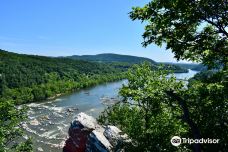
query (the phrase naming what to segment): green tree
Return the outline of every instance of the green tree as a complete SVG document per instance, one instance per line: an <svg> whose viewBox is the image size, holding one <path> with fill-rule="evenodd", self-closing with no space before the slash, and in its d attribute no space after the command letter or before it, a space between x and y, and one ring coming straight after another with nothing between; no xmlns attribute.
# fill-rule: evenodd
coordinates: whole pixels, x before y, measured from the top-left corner
<svg viewBox="0 0 228 152"><path fill-rule="evenodd" d="M142 7L134 7L130 15L131 19L136 20L140 20L145 23L145 31L143 35L144 40L142 44L145 47L153 43L160 45L166 45L166 49L171 49L177 60L183 59L201 62L209 68L217 68L212 74L204 79L195 79L187 86L183 88L173 88L168 85L161 87L158 82L162 79L162 75L158 79L154 79L152 85L150 82L152 78L143 79L142 75L136 75L137 68L130 72L135 76L135 80L128 76L129 82L128 90L124 94L123 90L126 90L125 86L120 90L121 95L129 98L128 102L136 102L149 103L148 107L156 105L166 105L163 110L171 108L171 110L166 110L166 114L170 116L171 120L164 118L164 122L168 123L172 120L182 129L187 129L186 137L197 139L204 138L213 138L220 139L219 144L199 144L185 145L185 148L197 151L226 151L228 147L227 143L228 139L228 85L228 72L227 68L228 60L228 43L227 39L228 35L227 31L228 21L228 4L227 0L219 0L221 1L209 0L154 0ZM127 105L124 101L118 106L113 108L101 117L102 122L111 123L115 123L121 127L127 133L140 145L142 143L144 150L152 150L151 148L157 144L158 148L154 151L173 151L173 148L159 140L156 142L150 142L155 145L149 145L146 141L133 136L139 136L143 131L138 125L142 126L144 131L151 127L153 128L150 138L158 136L168 138L164 132L176 133L172 127L164 129L162 126L158 129L152 127L154 124L159 126L159 120L152 117L157 115L163 118L161 113L155 111L150 113L146 112L137 112L140 107L139 103L134 111L132 105ZM149 116L155 123L149 123L149 127L145 127ZM152 94L157 98L152 98L150 103L145 98ZM143 67L147 71L139 70L144 74L149 75L149 69ZM151 90L145 90L140 87L145 84ZM132 135L131 129L139 127ZM125 115L126 107L130 110L130 116L128 110ZM183 147L179 147L175 150L182 150ZM181 124L177 123L180 118ZM180 130L179 135L183 135ZM146 111L147 108L142 108ZM160 92L156 94L152 93ZM169 101L169 105L166 101Z"/></svg>
<svg viewBox="0 0 228 152"><path fill-rule="evenodd" d="M32 151L31 144L30 140L23 142L18 143L17 141L21 140L20 138L23 134L23 132L21 126L19 125L26 117L26 109L24 108L18 109L20 108L15 107L14 103L11 101L5 101L0 100L0 145L0 152L17 151L30 152Z"/></svg>
<svg viewBox="0 0 228 152"><path fill-rule="evenodd" d="M217 68L213 75L205 80L200 80L196 81L190 85L188 91L183 95L179 95L173 92L166 92L178 102L183 101L181 106L185 105L189 110L189 116L195 122L187 122L191 128L194 138L205 137L221 138L220 144L210 146L208 145L194 145L196 146L194 150L199 151L202 149L208 151L215 151L227 149L227 144L228 139L227 132L227 123L228 119L226 114L228 107L227 79L228 51L228 30L227 32L228 24L228 4L227 0L221 0L217 1L213 0L172 0L167 1L163 0L153 0L141 8L135 6L130 14L131 19L146 22L145 31L143 35L144 40L143 45L145 47L153 43L160 45L166 44L166 49L171 49L177 59L184 59L201 62L210 68ZM212 134L209 130L215 130Z"/></svg>
<svg viewBox="0 0 228 152"><path fill-rule="evenodd" d="M2 96L5 90L6 86L6 84L4 83L6 83L5 80L5 79L4 75L0 74L0 96Z"/></svg>
<svg viewBox="0 0 228 152"><path fill-rule="evenodd" d="M173 135L186 135L188 128L185 124L182 123L180 119L175 118L175 116L181 116L181 108L177 106L174 107L175 103L171 103L170 95L166 94L167 90L174 90L180 92L184 89L184 84L180 81L178 82L173 76L169 79L165 78L169 72L162 70L151 71L151 66L147 62L142 65L136 65L127 73L128 84L122 87L119 93L123 97L123 101L113 107L100 116L99 122L104 123L111 123L120 127L123 131L127 133L133 141L133 146L127 146L128 151L163 151L167 150L172 151L178 149L170 144L170 140ZM182 150L188 150L184 147L178 148ZM170 104L174 104L171 107Z"/></svg>
<svg viewBox="0 0 228 152"><path fill-rule="evenodd" d="M142 22L146 22L145 31L143 35L144 41L142 44L146 47L152 43L159 45L165 44L167 49L171 49L177 59L185 59L195 61L201 61L206 64L211 66L215 66L221 64L227 64L228 58L228 53L227 49L228 43L227 39L228 35L228 4L227 0L153 0L147 4L143 7L134 7L132 12L130 14L131 19L136 20L141 20Z"/></svg>
<svg viewBox="0 0 228 152"><path fill-rule="evenodd" d="M32 140L30 137L29 139L22 143L21 143L15 147L16 151L19 152L33 152L33 145Z"/></svg>

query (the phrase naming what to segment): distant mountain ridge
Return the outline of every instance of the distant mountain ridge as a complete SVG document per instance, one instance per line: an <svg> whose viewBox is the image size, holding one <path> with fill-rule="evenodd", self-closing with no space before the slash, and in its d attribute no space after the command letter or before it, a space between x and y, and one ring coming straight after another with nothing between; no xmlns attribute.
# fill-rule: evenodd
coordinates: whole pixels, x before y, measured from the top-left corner
<svg viewBox="0 0 228 152"><path fill-rule="evenodd" d="M158 63L153 60L148 58L142 57L133 56L127 55L123 55L111 53L103 53L105 54L89 55L80 55L82 56L78 55L68 56L67 58L82 60L90 61L103 62L125 62L133 64L143 63L141 62L147 61L153 64L157 64Z"/></svg>
<svg viewBox="0 0 228 152"><path fill-rule="evenodd" d="M129 55L125 55L110 53L102 53L104 54L90 55L75 55L65 57L68 58L76 60L80 60L96 62L107 63L112 65L115 67L119 67L127 69L134 64L139 64L146 61L151 63L153 67L157 68L159 64L164 64L165 68L166 69L170 70L174 70L176 73L187 72L189 71L186 69L191 69L193 70L199 66L198 64L186 64L174 63L170 63L164 62L166 63L157 62L151 59L144 57L133 56Z"/></svg>

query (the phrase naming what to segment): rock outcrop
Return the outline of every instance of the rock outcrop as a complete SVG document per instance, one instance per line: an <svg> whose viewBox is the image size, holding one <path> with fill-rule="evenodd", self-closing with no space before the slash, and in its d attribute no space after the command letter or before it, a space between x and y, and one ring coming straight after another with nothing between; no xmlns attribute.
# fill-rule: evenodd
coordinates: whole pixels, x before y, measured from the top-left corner
<svg viewBox="0 0 228 152"><path fill-rule="evenodd" d="M63 152L104 152L119 151L123 151L120 145L124 142L129 142L127 135L122 133L121 130L114 126L102 126L97 123L96 119L83 113L79 113L74 121L72 122L68 132L69 136L69 137L65 143L65 145L63 149Z"/></svg>

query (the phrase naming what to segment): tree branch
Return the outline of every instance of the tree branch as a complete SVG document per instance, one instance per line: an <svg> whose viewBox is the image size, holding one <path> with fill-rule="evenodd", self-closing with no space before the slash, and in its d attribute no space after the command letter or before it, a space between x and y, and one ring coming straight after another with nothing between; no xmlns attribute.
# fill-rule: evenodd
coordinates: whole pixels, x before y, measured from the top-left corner
<svg viewBox="0 0 228 152"><path fill-rule="evenodd" d="M219 22L219 20L217 20L218 24L217 24L214 22L213 22L205 17L201 18L208 23L214 26L218 29L218 33L224 34L227 38L228 36L228 34L225 29Z"/></svg>

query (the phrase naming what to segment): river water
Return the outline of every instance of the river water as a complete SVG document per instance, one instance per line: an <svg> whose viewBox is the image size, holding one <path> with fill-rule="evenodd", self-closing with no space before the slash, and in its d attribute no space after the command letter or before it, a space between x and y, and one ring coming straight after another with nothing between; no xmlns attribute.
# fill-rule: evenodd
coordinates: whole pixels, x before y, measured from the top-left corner
<svg viewBox="0 0 228 152"><path fill-rule="evenodd" d="M40 103L33 103L26 105L29 107L28 116L29 117L28 121L22 124L28 134L24 138L30 136L33 138L34 146L34 151L57 152L61 152L65 141L67 137L68 130L71 122L78 113L83 112L93 116L93 117L97 118L107 105L111 105L118 101L118 90L121 88L122 84L127 83L126 79L121 81L115 82L100 85L86 89L73 93L69 95L62 96L54 100L44 102ZM190 70L188 73L182 73L174 74L179 79L188 79L194 76L198 72Z"/></svg>

